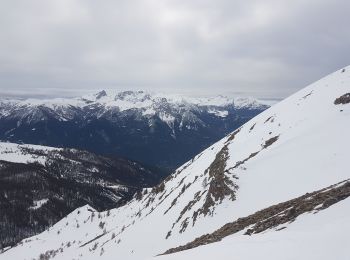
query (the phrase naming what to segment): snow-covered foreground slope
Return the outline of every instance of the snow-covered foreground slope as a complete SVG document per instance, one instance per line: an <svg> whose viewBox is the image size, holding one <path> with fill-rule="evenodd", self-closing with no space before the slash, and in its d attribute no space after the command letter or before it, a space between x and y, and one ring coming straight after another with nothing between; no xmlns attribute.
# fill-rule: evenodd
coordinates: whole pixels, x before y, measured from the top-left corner
<svg viewBox="0 0 350 260"><path fill-rule="evenodd" d="M324 211L314 214L306 214L298 219L286 229L281 230L277 232L268 232L251 236L243 235L243 232L234 236L230 236L220 242L207 245L194 249L159 257L159 260L173 260L177 259L186 260L200 259L204 260L209 259L289 259L315 259L319 260L340 259L347 259L348 255L350 223L349 220L350 204L348 199L339 203Z"/></svg>
<svg viewBox="0 0 350 260"><path fill-rule="evenodd" d="M152 189L146 189L125 206L106 212L98 213L87 206L77 210L43 233L29 239L0 255L0 259L31 259L45 256L56 259L111 259L117 257L123 259L148 259L180 245L184 245L205 234L214 232L226 224L232 222L241 228L225 233L222 242L171 255L161 256L166 259L196 258L207 256L232 256L239 252L240 259L252 259L259 249L266 257L272 246L283 250L270 254L276 259L288 259L288 254L298 256L298 243L292 243L296 239L307 243L314 234L320 245L312 244L309 249L303 244L305 258L318 259L316 247L322 252L328 249L323 243L329 241L328 235L338 235L332 238L339 241L330 244L330 251L336 250L340 259L345 259L344 240L350 230L343 217L349 214L349 179L348 164L350 141L348 130L350 126L350 98L346 94L350 92L350 67L334 73L307 87L252 119L239 129L207 149L182 166L161 184ZM206 240L207 244L216 240ZM247 231L252 236L244 235ZM265 226L258 221L269 224ZM277 221L271 224L271 220Z"/></svg>

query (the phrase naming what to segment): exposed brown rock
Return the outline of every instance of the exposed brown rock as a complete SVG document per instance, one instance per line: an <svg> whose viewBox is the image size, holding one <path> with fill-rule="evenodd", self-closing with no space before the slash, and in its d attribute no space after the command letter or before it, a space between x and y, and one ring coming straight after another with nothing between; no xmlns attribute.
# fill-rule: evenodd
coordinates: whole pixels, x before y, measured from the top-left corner
<svg viewBox="0 0 350 260"><path fill-rule="evenodd" d="M313 94L313 89L311 92L301 98L305 99L309 96Z"/></svg>
<svg viewBox="0 0 350 260"><path fill-rule="evenodd" d="M264 149L271 145L278 140L279 136L275 136L265 141L265 142L262 146L263 148L259 151L251 153L249 156L241 161L237 161L235 165L232 167L226 170L226 172L228 172L233 169L237 168L248 161L249 160L254 157L260 152Z"/></svg>
<svg viewBox="0 0 350 260"><path fill-rule="evenodd" d="M226 143L231 141L234 140L235 136L240 132L241 128L238 128L237 130L233 132L227 140Z"/></svg>
<svg viewBox="0 0 350 260"><path fill-rule="evenodd" d="M273 122L273 118L275 117L271 116L265 120L264 124L270 121L270 119L272 123Z"/></svg>
<svg viewBox="0 0 350 260"><path fill-rule="evenodd" d="M256 124L255 122L250 128L249 131L252 131L254 128Z"/></svg>
<svg viewBox="0 0 350 260"><path fill-rule="evenodd" d="M216 157L210 166L206 169L205 173L209 175L209 187L207 195L201 211L198 213L205 215L212 214L211 207L213 207L216 203L220 203L223 199L227 197L231 200L235 200L235 193L238 187L225 173L226 164L228 157L228 150L227 144L217 153Z"/></svg>
<svg viewBox="0 0 350 260"><path fill-rule="evenodd" d="M265 149L271 145L278 140L279 136L275 136L271 138L266 141L265 142L263 145L263 149Z"/></svg>
<svg viewBox="0 0 350 260"><path fill-rule="evenodd" d="M241 165L243 164L250 159L256 156L260 151L252 153L248 156L248 157L241 161L236 162L236 164L231 168L229 170L236 168L237 168Z"/></svg>
<svg viewBox="0 0 350 260"><path fill-rule="evenodd" d="M164 215L176 204L177 200L185 191L189 186L191 186L192 183L188 183L187 185L183 185L183 186L180 192L177 196L172 202L170 206L164 213Z"/></svg>
<svg viewBox="0 0 350 260"><path fill-rule="evenodd" d="M154 197L149 197L149 198L145 206L146 208L154 201Z"/></svg>
<svg viewBox="0 0 350 260"><path fill-rule="evenodd" d="M283 224L294 221L300 215L308 212L312 212L316 213L327 208L336 203L349 197L350 195L350 179L349 179L342 182L314 192L306 194L297 198L266 208L246 217L237 219L234 222L228 223L213 233L204 235L185 245L167 250L164 254L169 254L193 248L222 240L226 236L231 235L251 226L245 233L247 235L251 235L262 232L268 229L277 228L276 230L280 230L286 228L285 226L278 228L277 227Z"/></svg>
<svg viewBox="0 0 350 260"><path fill-rule="evenodd" d="M186 212L190 210L191 210L192 207L200 200L201 196L201 191L199 191L194 195L194 199L188 202L188 203L183 209L180 213L180 214L177 220L173 223L172 227L174 227L176 223L178 223Z"/></svg>
<svg viewBox="0 0 350 260"><path fill-rule="evenodd" d="M206 193L205 200L202 207L198 209L193 213L192 220L192 224L194 225L198 216L202 214L205 216L209 214L213 214L214 209L215 205L221 202L226 197L232 200L235 200L235 193L239 186L232 181L230 177L235 178L235 175L227 176L227 171L225 171L226 166L226 162L228 158L228 147L229 141L232 141L237 133L241 130L237 129L229 138L226 142L222 149L217 153L215 159L205 171L208 176L208 183L209 187L208 190L201 193L200 191L195 194L193 199L184 207L180 214L178 218L173 224L172 228L181 220L184 214L190 210L196 203L200 201L201 197ZM184 225L183 221L180 232L184 232L188 225ZM164 213L166 214L172 207L176 202L174 199L169 209ZM184 192L180 192L179 196L180 195Z"/></svg>
<svg viewBox="0 0 350 260"><path fill-rule="evenodd" d="M342 104L346 104L350 103L350 93L347 93L335 99L334 104L337 105Z"/></svg>
<svg viewBox="0 0 350 260"><path fill-rule="evenodd" d="M140 190L136 192L135 195L135 199L139 201L142 199L143 195L141 191L142 190Z"/></svg>
<svg viewBox="0 0 350 260"><path fill-rule="evenodd" d="M189 222L188 221L189 218L187 217L181 224L180 234L181 233L183 233L186 229L188 225Z"/></svg>
<svg viewBox="0 0 350 260"><path fill-rule="evenodd" d="M171 236L171 231L169 231L166 236L166 240L167 239Z"/></svg>
<svg viewBox="0 0 350 260"><path fill-rule="evenodd" d="M165 186L164 182L161 182L160 184L152 188L152 193L157 194L164 191L165 187Z"/></svg>

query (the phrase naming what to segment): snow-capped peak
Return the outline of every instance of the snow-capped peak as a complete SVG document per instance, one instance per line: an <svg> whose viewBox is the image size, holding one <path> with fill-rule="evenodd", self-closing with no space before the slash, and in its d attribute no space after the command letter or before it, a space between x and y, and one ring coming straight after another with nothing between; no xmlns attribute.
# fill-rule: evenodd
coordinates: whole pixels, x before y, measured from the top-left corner
<svg viewBox="0 0 350 260"><path fill-rule="evenodd" d="M85 96L81 99L102 103L106 103L109 105L119 106L124 107L120 104L130 103L132 108L132 105L144 103L144 106L148 106L150 101L153 103L160 102L168 102L174 104L192 104L202 106L222 106L233 105L239 108L244 107L248 108L252 106L256 106L263 103L258 100L251 97L236 97L232 98L227 96L222 95L206 97L199 97L187 96L175 94L166 94L143 91L144 90L134 91L123 91L119 92L102 90L94 94Z"/></svg>
<svg viewBox="0 0 350 260"><path fill-rule="evenodd" d="M250 98L230 98L225 96L221 96L202 98L198 98L175 95L168 95L143 91L123 91L119 92L102 90L94 94L90 94L79 98L27 99L21 100L7 100L9 99L0 100L0 118L4 118L12 117L17 119L21 122L27 122L44 120L50 115L60 121L68 121L80 116L85 118L88 116L98 118L104 115L112 113L115 114L115 111L123 112L132 111L138 112L140 118L148 118L156 115L170 127L174 124L169 125L169 118L185 123L181 116L186 112L194 113L200 111L205 111L220 118L226 118L230 113L234 114L236 109L248 109L263 110L268 107L256 99ZM85 115L78 115L82 113ZM201 120L195 119L199 122Z"/></svg>
<svg viewBox="0 0 350 260"><path fill-rule="evenodd" d="M246 107L246 108L260 106L264 103L257 99L250 97L230 97L221 95L206 97L198 97L170 94L166 94L143 91L142 90L136 91L110 91L102 90L92 94L85 95L81 97L71 98L63 98L41 99L30 98L26 99L2 99L0 102L5 103L13 103L19 106L47 106L51 108L59 106L69 106L67 105L82 107L93 103L111 106L118 107L122 110L148 107L160 102L167 102L173 104L179 104L184 105L189 104L201 106L216 106L221 107L231 105L236 106L237 108Z"/></svg>

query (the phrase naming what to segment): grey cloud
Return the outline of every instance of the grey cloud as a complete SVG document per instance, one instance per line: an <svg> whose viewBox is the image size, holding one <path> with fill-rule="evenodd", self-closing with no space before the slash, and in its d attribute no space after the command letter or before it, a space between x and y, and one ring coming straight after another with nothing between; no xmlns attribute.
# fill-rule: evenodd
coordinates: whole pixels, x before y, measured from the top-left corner
<svg viewBox="0 0 350 260"><path fill-rule="evenodd" d="M278 98L286 96L317 79L348 64L350 54L347 50L350 42L346 27L350 19L347 13L350 8L350 3L341 0L327 1L314 0L306 1L249 1L169 0L159 1L151 0L129 1L58 0L3 1L0 6L0 93L4 95L16 94L74 95L95 89L109 88L126 89L147 89L163 91L197 93L226 93Z"/></svg>

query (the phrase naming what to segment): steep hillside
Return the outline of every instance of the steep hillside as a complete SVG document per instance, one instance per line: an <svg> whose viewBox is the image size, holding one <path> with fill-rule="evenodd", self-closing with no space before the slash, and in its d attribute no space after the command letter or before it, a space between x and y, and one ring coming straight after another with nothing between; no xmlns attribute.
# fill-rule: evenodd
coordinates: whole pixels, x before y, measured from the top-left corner
<svg viewBox="0 0 350 260"><path fill-rule="evenodd" d="M294 259L301 255L298 245L312 241L312 235L317 236L309 248L304 244L301 248L306 259L325 259L333 253L339 259L347 259L344 240L350 229L349 224L345 224L344 216L349 215L350 177L348 166L350 139L348 132L350 125L350 67L334 73L307 87L257 116L235 131L199 154L179 168L162 183L151 189L145 189L135 195L134 199L122 207L98 214L90 205L78 209L41 234L24 240L19 244L0 255L0 259L111 259L117 257L124 259L150 259L159 254L178 252L158 257L162 259L211 259L215 256L232 256L236 254L239 259L250 259L258 253L260 258L281 259L282 252ZM292 243L290 239L300 239L300 243ZM322 244L330 242L330 248ZM269 249L277 248L272 254Z"/></svg>
<svg viewBox="0 0 350 260"><path fill-rule="evenodd" d="M24 238L41 232L75 209L88 203L99 210L113 208L126 202L139 189L157 184L162 176L158 172L154 172L137 163L123 159L102 157L88 152L69 149L60 149L42 146L20 145L9 143L0 143L0 248L17 242Z"/></svg>
<svg viewBox="0 0 350 260"><path fill-rule="evenodd" d="M80 98L37 100L33 99L19 100L0 100L0 140L53 146L58 147L68 147L89 150L100 154L117 155L143 162L150 165L157 165L169 170L173 170L207 147L238 127L268 107L253 99L243 98L230 99L222 96L210 98L190 98L175 96L156 95L142 91L128 91L112 93L102 92Z"/></svg>

